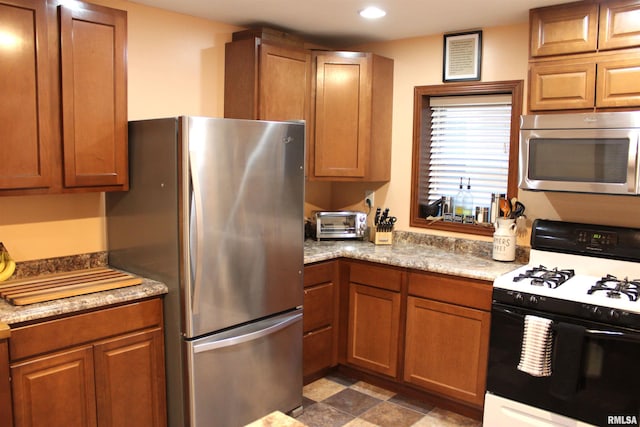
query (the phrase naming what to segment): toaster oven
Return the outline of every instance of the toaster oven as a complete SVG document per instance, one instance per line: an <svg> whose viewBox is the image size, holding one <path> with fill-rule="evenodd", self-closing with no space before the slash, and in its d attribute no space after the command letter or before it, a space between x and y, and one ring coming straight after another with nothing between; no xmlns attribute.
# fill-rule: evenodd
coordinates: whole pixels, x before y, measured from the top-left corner
<svg viewBox="0 0 640 427"><path fill-rule="evenodd" d="M354 211L317 211L313 213L312 224L312 228L315 233L316 240L327 239L361 239L365 238L367 227L367 216L364 212Z"/></svg>

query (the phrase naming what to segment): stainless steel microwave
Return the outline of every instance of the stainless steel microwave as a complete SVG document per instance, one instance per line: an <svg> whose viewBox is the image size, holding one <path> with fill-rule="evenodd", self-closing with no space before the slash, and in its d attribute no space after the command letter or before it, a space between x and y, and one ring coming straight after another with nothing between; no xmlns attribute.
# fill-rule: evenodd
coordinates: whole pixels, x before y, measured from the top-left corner
<svg viewBox="0 0 640 427"><path fill-rule="evenodd" d="M624 112L531 115L521 116L519 157L519 185L521 189L529 190L632 195L640 195L640 162L639 158L640 130L640 112Z"/></svg>

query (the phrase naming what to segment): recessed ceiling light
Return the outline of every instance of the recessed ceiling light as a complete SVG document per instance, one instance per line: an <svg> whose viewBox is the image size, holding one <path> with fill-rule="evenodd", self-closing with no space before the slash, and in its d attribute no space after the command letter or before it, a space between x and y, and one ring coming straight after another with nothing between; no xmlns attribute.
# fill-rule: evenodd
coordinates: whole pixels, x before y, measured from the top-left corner
<svg viewBox="0 0 640 427"><path fill-rule="evenodd" d="M374 6L371 6L359 11L360 16L367 19L376 19L384 17L386 15L386 11Z"/></svg>

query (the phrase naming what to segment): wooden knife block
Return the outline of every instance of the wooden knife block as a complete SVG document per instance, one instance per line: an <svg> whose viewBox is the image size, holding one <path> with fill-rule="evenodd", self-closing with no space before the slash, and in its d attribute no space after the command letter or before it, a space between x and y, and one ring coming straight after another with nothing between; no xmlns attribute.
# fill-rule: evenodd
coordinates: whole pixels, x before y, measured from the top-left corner
<svg viewBox="0 0 640 427"><path fill-rule="evenodd" d="M392 245L392 240L393 232L379 232L373 226L370 233L370 241L377 245Z"/></svg>

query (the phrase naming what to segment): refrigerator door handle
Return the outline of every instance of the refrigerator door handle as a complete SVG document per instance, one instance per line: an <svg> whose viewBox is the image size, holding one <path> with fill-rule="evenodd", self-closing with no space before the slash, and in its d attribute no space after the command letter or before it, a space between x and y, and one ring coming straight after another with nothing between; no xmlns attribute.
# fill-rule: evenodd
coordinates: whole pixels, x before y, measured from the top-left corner
<svg viewBox="0 0 640 427"><path fill-rule="evenodd" d="M257 339L269 335L301 320L302 318L302 313L298 313L282 319L276 323L265 328L250 332L242 335L211 341L193 345L193 353L199 353L232 346Z"/></svg>
<svg viewBox="0 0 640 427"><path fill-rule="evenodd" d="M202 256L202 252L203 238L201 230L203 230L201 222L203 217L203 213L202 200L200 200L201 192L200 183L198 182L196 173L191 175L192 184L190 202L190 214L189 229L191 246L190 248L191 270L191 282L188 288L187 301L191 304L192 314L197 315L199 310L200 289L202 281L202 267L203 263ZM191 159L192 166L194 159Z"/></svg>

